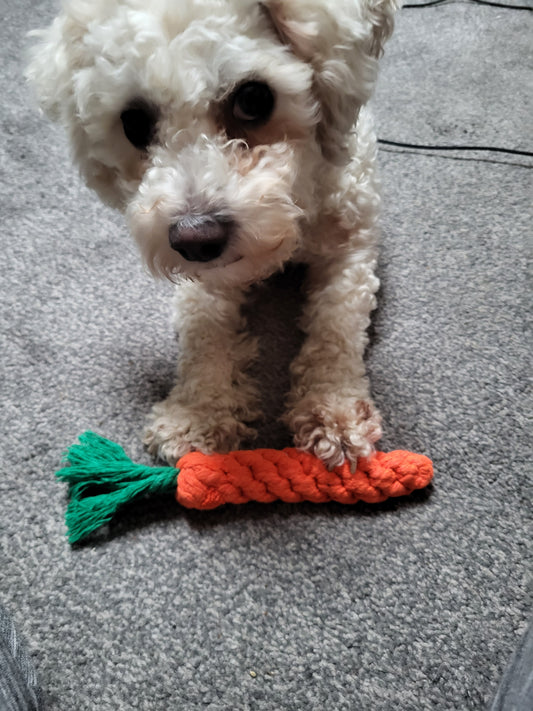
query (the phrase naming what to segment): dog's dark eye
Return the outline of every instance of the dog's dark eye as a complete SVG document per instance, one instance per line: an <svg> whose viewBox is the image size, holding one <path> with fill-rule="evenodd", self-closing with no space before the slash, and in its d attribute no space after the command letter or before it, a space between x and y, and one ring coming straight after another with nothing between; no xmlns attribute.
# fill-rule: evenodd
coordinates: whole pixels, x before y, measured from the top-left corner
<svg viewBox="0 0 533 711"><path fill-rule="evenodd" d="M240 86L236 91L233 97L233 117L242 122L253 122L262 123L267 121L270 117L274 108L275 101L273 93L267 84L261 82L251 81Z"/></svg>
<svg viewBox="0 0 533 711"><path fill-rule="evenodd" d="M154 138L156 127L157 118L156 111L150 106L143 102L136 102L131 104L122 112L120 117L125 135L132 145L139 149L144 149L148 147Z"/></svg>

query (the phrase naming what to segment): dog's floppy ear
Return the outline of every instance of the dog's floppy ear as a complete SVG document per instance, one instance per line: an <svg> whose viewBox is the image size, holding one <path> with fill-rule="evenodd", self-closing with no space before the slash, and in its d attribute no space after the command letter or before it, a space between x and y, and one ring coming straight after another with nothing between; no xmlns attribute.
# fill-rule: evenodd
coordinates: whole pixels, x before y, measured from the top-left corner
<svg viewBox="0 0 533 711"><path fill-rule="evenodd" d="M47 29L30 32L30 36L39 40L29 51L29 62L24 74L33 86L42 109L51 119L57 121L72 113L74 103L73 78L76 68L81 66L82 42L84 24L71 13L62 12Z"/></svg>
<svg viewBox="0 0 533 711"><path fill-rule="evenodd" d="M333 163L346 163L348 135L356 120L360 107L370 98L377 75L377 61L383 50L383 44L392 32L394 11L399 7L401 0L264 0L261 4L268 13L280 38L299 57L313 66L315 91L321 106L321 120L318 127L318 135L324 156Z"/></svg>
<svg viewBox="0 0 533 711"><path fill-rule="evenodd" d="M107 124L102 121L98 109L94 109L95 89L91 82L91 68L101 59L98 51L86 41L91 22L97 26L94 21L95 13L111 5L111 0L64 0L62 11L48 28L29 33L38 40L29 52L29 61L24 75L35 91L41 108L49 118L62 124L67 131L74 160L79 166L87 185L98 192L103 200L115 207L121 208L123 197L119 189L115 165L111 164L112 148L103 149L90 130L95 125L103 132L108 130ZM87 128L86 115L93 119L93 125ZM104 150L108 151L103 161ZM117 156L121 150L117 145Z"/></svg>

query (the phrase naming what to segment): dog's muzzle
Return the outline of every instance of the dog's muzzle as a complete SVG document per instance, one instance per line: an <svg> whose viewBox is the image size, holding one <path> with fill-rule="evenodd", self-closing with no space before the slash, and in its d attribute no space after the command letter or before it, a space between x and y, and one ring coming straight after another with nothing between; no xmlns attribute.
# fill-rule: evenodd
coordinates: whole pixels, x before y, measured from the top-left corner
<svg viewBox="0 0 533 711"><path fill-rule="evenodd" d="M188 214L177 217L169 229L169 242L172 249L176 251L185 259L192 262L207 262L215 260L222 255L228 243L231 229L231 222L209 215Z"/></svg>

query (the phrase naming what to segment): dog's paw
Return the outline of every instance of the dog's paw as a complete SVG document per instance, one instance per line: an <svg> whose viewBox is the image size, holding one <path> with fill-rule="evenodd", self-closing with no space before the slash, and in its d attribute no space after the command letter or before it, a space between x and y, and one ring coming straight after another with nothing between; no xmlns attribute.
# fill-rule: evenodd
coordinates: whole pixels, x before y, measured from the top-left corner
<svg viewBox="0 0 533 711"><path fill-rule="evenodd" d="M344 463L346 459L355 466L358 458L371 455L374 451L374 444L381 436L381 416L370 399L357 400L340 396L325 396L321 394L308 394L287 413L285 419L293 433L295 446L316 455L331 469Z"/></svg>
<svg viewBox="0 0 533 711"><path fill-rule="evenodd" d="M203 453L225 453L238 448L244 439L252 439L257 433L241 421L229 410L217 409L215 402L211 405L208 412L203 408L197 408L166 400L156 404L148 418L148 423L144 433L143 441L151 454L174 465L179 458L192 451L199 451Z"/></svg>

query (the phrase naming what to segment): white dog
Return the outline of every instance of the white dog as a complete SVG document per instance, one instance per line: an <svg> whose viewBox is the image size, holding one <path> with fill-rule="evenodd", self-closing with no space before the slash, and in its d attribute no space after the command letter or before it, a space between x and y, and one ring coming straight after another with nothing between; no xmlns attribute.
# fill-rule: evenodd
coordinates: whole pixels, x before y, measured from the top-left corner
<svg viewBox="0 0 533 711"><path fill-rule="evenodd" d="M175 321L181 348L176 384L165 401L154 406L144 438L150 450L172 462L190 450L228 452L253 433L249 426L260 414L257 389L246 370L256 355L256 343L247 333L241 310L248 287L293 261L307 264L306 299L301 325L307 339L291 367L292 384L285 417L296 445L317 455L330 467L370 454L381 433L379 415L371 400L363 360L370 314L375 305L376 227L379 203L375 170L375 136L366 103L371 94L384 41L390 34L398 0L93 0L66 0L61 15L42 33L26 75L36 85L43 110L67 127L75 158L86 181L106 203L123 210L148 268L176 282Z"/></svg>

